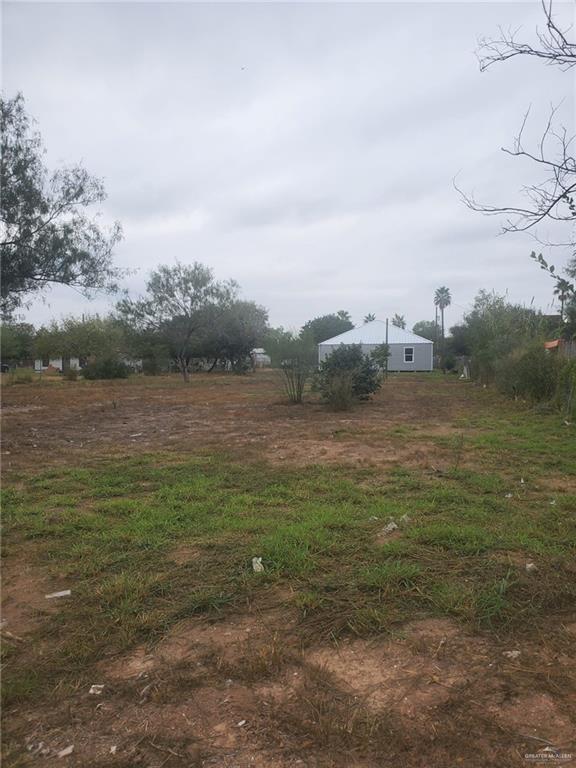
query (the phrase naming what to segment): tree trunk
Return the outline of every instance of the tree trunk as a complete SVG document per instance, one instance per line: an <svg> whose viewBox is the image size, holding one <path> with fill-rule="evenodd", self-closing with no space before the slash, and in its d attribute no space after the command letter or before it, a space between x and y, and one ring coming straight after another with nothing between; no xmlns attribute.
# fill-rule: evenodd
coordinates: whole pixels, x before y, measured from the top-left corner
<svg viewBox="0 0 576 768"><path fill-rule="evenodd" d="M218 361L218 360L217 356L214 360L213 364L211 366L208 370L208 372L212 372L216 365Z"/></svg>
<svg viewBox="0 0 576 768"><path fill-rule="evenodd" d="M189 376L188 365L187 360L183 357L177 357L177 363L183 378L184 382L189 382Z"/></svg>
<svg viewBox="0 0 576 768"><path fill-rule="evenodd" d="M445 307L441 306L441 320L442 342L442 369L445 374L446 370L445 339L445 333L444 312L444 308Z"/></svg>

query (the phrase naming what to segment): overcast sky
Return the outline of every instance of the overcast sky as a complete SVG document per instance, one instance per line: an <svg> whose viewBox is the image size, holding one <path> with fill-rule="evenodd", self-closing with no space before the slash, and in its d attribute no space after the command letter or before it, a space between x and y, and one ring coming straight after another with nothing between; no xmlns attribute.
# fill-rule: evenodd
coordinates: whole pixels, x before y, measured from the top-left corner
<svg viewBox="0 0 576 768"><path fill-rule="evenodd" d="M475 54L479 36L496 34L498 26L523 27L528 38L542 18L539 3L380 3L379 4L5 3L3 11L3 91L9 97L21 89L43 135L50 167L81 161L90 172L104 179L108 194L103 217L123 223L124 239L115 252L118 265L135 270L125 283L134 294L142 290L149 271L157 264L198 260L212 267L219 278L235 278L244 296L269 308L271 324L297 328L310 317L347 308L357 323L370 311L382 319L399 311L410 323L433 317L432 291L441 284L451 288L454 304L447 312L447 325L459 320L480 287L508 293L510 299L550 310L552 282L527 258L535 243L525 236L499 236L498 221L466 210L454 189L452 180L489 203L517 203L520 184L531 181L530 168L498 150L512 141L527 108L532 105L527 137L536 136L544 126L550 105L562 102L560 117L571 130L574 126L574 76L531 60L513 60L480 74ZM34 304L27 316L37 323L72 313L106 311L111 302L103 297L88 303L72 289L58 288ZM573 2L557 9L566 20L574 10ZM565 262L567 254L553 253L556 263Z"/></svg>

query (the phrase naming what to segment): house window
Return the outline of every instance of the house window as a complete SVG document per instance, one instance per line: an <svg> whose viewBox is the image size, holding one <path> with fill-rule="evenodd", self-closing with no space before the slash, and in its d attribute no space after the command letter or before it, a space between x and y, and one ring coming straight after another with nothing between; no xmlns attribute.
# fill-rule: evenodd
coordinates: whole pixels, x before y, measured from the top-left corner
<svg viewBox="0 0 576 768"><path fill-rule="evenodd" d="M404 350L404 362L407 363L413 363L414 361L414 348L412 347L405 347Z"/></svg>

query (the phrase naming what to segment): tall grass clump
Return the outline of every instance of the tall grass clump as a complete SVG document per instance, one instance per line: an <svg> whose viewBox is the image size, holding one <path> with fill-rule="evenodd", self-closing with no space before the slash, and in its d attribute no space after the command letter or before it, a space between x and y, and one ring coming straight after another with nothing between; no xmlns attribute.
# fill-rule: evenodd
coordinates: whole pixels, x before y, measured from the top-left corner
<svg viewBox="0 0 576 768"><path fill-rule="evenodd" d="M499 390L509 397L524 400L532 404L547 403L561 411L565 417L571 418L576 410L576 360L563 358L555 352L550 352L538 345L515 353L497 363L495 382Z"/></svg>
<svg viewBox="0 0 576 768"><path fill-rule="evenodd" d="M9 372L8 377L8 382L10 385L23 384L28 384L32 383L35 379L35 374L32 369L22 368L15 368Z"/></svg>
<svg viewBox="0 0 576 768"><path fill-rule="evenodd" d="M554 401L555 405L560 409L566 418L572 418L576 416L576 359L569 359L563 361L559 368L557 379L557 383Z"/></svg>
<svg viewBox="0 0 576 768"><path fill-rule="evenodd" d="M556 356L545 350L541 344L533 344L529 348L512 353L502 360L495 361L495 382L498 389L509 397L522 399L535 403L552 400L558 387L561 362Z"/></svg>
<svg viewBox="0 0 576 768"><path fill-rule="evenodd" d="M529 347L543 341L552 330L549 321L542 314L522 305L508 303L505 297L482 290L475 298L473 309L466 314L461 324L451 328L450 353L456 356L464 356L470 359L471 377L483 384L495 383L501 363L519 350L525 350Z"/></svg>

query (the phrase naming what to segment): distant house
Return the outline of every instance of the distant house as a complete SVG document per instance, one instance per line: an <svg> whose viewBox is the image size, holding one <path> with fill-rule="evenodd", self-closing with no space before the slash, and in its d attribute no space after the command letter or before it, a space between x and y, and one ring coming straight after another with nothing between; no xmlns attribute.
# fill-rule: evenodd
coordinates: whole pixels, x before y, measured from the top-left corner
<svg viewBox="0 0 576 768"><path fill-rule="evenodd" d="M250 355L252 362L253 368L263 367L267 367L271 365L271 358L266 352L264 348L256 348L251 351Z"/></svg>
<svg viewBox="0 0 576 768"><path fill-rule="evenodd" d="M433 367L433 342L415 334L390 324L388 328L388 342L390 350L390 356L388 360L388 370L393 372L408 371L431 371ZM370 355L373 350L380 345L386 343L386 325L384 321L374 320L318 344L318 359L320 363L335 349L341 345L361 344L364 355Z"/></svg>
<svg viewBox="0 0 576 768"><path fill-rule="evenodd" d="M41 372L51 368L61 372L72 369L79 370L80 368L80 359L77 357L65 357L67 356L54 357L46 356L46 357L34 359L34 370L37 372Z"/></svg>
<svg viewBox="0 0 576 768"><path fill-rule="evenodd" d="M546 341L544 344L545 349L551 352L553 352L563 357L570 358L576 358L576 340L555 339L550 341Z"/></svg>
<svg viewBox="0 0 576 768"><path fill-rule="evenodd" d="M50 369L65 372L72 369L80 371L88 363L93 362L96 358L92 356L87 357L61 356L47 356L34 359L34 370L37 372L42 372ZM143 361L140 359L136 359L121 355L117 355L118 359L134 372L141 372L143 367Z"/></svg>

